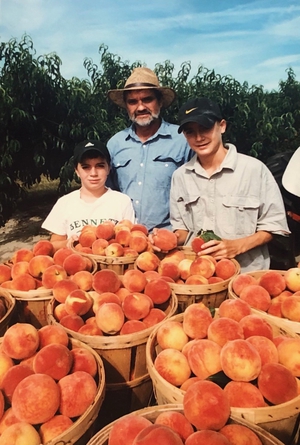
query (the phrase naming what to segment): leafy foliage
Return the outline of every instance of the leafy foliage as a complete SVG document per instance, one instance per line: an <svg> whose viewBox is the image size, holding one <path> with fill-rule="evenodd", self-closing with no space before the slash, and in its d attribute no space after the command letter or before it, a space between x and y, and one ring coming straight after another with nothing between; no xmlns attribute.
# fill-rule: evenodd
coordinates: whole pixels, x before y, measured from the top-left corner
<svg viewBox="0 0 300 445"><path fill-rule="evenodd" d="M88 80L81 80L75 77L68 80L61 75L60 69L62 62L56 53L37 57L31 38L25 34L19 43L14 39L0 44L0 227L8 220L24 191L40 181L43 175L51 179L60 179L59 193L63 194L69 191L73 176L72 155L75 144L86 138L100 139L105 142L115 133L129 125L127 113L107 99L107 90L123 87L133 68L143 65L138 60L132 64L109 52L108 47L102 43L99 47L100 68L87 57L84 62ZM264 162L273 154L295 150L300 144L300 86L292 69L287 69L287 80L279 82L278 91L266 92L262 86L249 86L246 81L242 84L230 76L222 76L200 65L196 74L191 76L191 63L184 62L176 75L172 62L167 60L163 63L157 63L154 69L162 85L173 87L177 94L177 99L167 110L163 110L163 118L176 124L178 109L189 97L208 96L218 102L228 123L226 140L236 144L239 151L259 158Z"/></svg>

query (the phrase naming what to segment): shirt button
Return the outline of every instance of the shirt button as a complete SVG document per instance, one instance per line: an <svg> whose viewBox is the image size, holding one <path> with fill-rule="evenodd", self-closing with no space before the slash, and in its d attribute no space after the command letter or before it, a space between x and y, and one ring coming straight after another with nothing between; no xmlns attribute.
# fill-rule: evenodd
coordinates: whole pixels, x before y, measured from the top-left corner
<svg viewBox="0 0 300 445"><path fill-rule="evenodd" d="M168 167L168 164L165 164L165 167Z"/></svg>
<svg viewBox="0 0 300 445"><path fill-rule="evenodd" d="M142 184L141 180L139 183L138 181L138 185L141 185Z"/></svg>
<svg viewBox="0 0 300 445"><path fill-rule="evenodd" d="M139 204L139 201L137 200L134 202L137 204Z"/></svg>
<svg viewBox="0 0 300 445"><path fill-rule="evenodd" d="M140 165L142 168L144 164L142 163Z"/></svg>

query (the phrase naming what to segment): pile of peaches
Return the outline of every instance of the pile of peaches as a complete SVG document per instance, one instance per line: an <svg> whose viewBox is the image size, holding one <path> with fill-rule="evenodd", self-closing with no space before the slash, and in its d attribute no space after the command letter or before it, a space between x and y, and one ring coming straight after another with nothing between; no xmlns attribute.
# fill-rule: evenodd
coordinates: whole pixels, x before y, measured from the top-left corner
<svg viewBox="0 0 300 445"><path fill-rule="evenodd" d="M53 296L55 300L53 315L57 322L66 328L84 335L123 335L138 332L153 326L166 318L166 309L171 306L172 292L168 282L162 278L148 280L146 272L128 268L122 276L110 269L101 269L91 276L92 280L83 290L72 279L58 281L53 287Z"/></svg>
<svg viewBox="0 0 300 445"><path fill-rule="evenodd" d="M78 253L74 253L72 249L66 247L55 251L51 242L47 240L39 240L31 249L23 248L16 251L9 262L0 264L0 286L8 290L29 291L39 289L52 289L56 282L72 277L75 282L82 282L91 278L94 265L91 259L84 257Z"/></svg>
<svg viewBox="0 0 300 445"><path fill-rule="evenodd" d="M276 329L268 321L253 313L248 303L241 300L223 300L218 310L218 316L213 318L210 310L201 303L196 303L189 306L184 313L167 320L154 331L149 338L148 342L155 340L159 349L157 355L152 357L152 367L168 383L184 391L190 388L196 392L195 383L206 379L218 384L222 389L228 400L231 407L242 408L253 408L277 405L290 401L299 395L300 391L300 338Z"/></svg>
<svg viewBox="0 0 300 445"><path fill-rule="evenodd" d="M155 444L174 445L191 445L208 444L220 445L241 444L262 445L262 442L256 433L246 424L231 421L229 404L224 391L213 382L203 381L195 384L194 388L187 391L184 400L182 409L168 405L168 409L163 409L163 406L158 406L156 416L139 415L138 412L124 416L115 421L109 432L108 445L123 445L125 436L127 439L127 443L133 445L151 445ZM218 406L213 402L218 398Z"/></svg>
<svg viewBox="0 0 300 445"><path fill-rule="evenodd" d="M251 307L265 312L271 315L289 320L295 322L300 322L300 267L293 267L282 273L275 270L265 271L256 278L254 273L253 275L246 273L237 276L231 281L230 285L235 297L247 302Z"/></svg>
<svg viewBox="0 0 300 445"><path fill-rule="evenodd" d="M21 443L25 445L38 445L47 443L70 428L79 417L83 415L95 399L102 376L98 375L98 365L94 354L84 346L73 347L64 329L58 326L52 326L48 325L38 330L30 324L24 323L18 323L13 325L7 330L2 338L0 358L0 441L4 444L12 444Z"/></svg>

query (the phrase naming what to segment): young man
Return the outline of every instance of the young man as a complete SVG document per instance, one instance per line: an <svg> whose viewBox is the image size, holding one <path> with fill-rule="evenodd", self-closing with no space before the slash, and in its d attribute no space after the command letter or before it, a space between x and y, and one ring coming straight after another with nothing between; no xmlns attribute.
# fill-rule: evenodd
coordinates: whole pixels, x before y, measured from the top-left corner
<svg viewBox="0 0 300 445"><path fill-rule="evenodd" d="M179 126L165 122L160 116L161 108L170 106L175 98L175 92L170 88L160 86L158 79L153 71L144 67L134 69L131 75L127 80L123 89L109 90L108 97L119 106L126 109L132 124L129 128L123 130L114 135L108 142L107 146L111 156L112 164L112 178L116 179L113 187L131 196L134 208L137 222L146 226L150 232L155 227L171 228L169 217L169 198L172 173L190 158L191 151L184 137L177 132Z"/></svg>
<svg viewBox="0 0 300 445"><path fill-rule="evenodd" d="M116 223L124 218L134 222L134 210L130 198L126 195L120 192L112 190L105 185L110 169L110 156L106 146L99 141L95 140L91 141L86 140L76 146L74 152L74 163L75 171L81 181L81 188L70 193L58 199L56 203L42 225L42 228L46 229L52 233L50 240L56 249L66 246L67 240L72 237L77 238L84 226L89 225L97 226L106 220L110 220Z"/></svg>
<svg viewBox="0 0 300 445"><path fill-rule="evenodd" d="M170 212L173 229L178 233L178 245L188 244L200 229L212 230L221 237L222 241L213 240L203 244L201 254L213 255L217 260L223 258L234 258L240 263L242 272L269 268L270 262L267 244L272 238L273 234L285 235L289 234L282 196L275 180L268 168L260 161L252 157L237 153L236 147L231 144L223 144L222 136L226 129L226 123L217 104L207 98L196 98L190 100L181 107L178 117L180 126L178 131L183 133L195 154L191 160L173 173L171 189Z"/></svg>

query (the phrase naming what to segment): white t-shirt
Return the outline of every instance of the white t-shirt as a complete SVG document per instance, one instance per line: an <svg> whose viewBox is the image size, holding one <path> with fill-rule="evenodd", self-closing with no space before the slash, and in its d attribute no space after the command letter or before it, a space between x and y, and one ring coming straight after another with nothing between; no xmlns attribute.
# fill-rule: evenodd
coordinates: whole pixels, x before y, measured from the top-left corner
<svg viewBox="0 0 300 445"><path fill-rule="evenodd" d="M125 219L135 222L134 211L131 200L128 195L108 188L106 193L93 202L85 202L80 197L80 190L76 190L58 199L56 203L43 223L41 227L52 233L59 235L66 235L68 239L73 235L78 235L84 226L89 225L96 226L107 220L111 220L115 223Z"/></svg>

